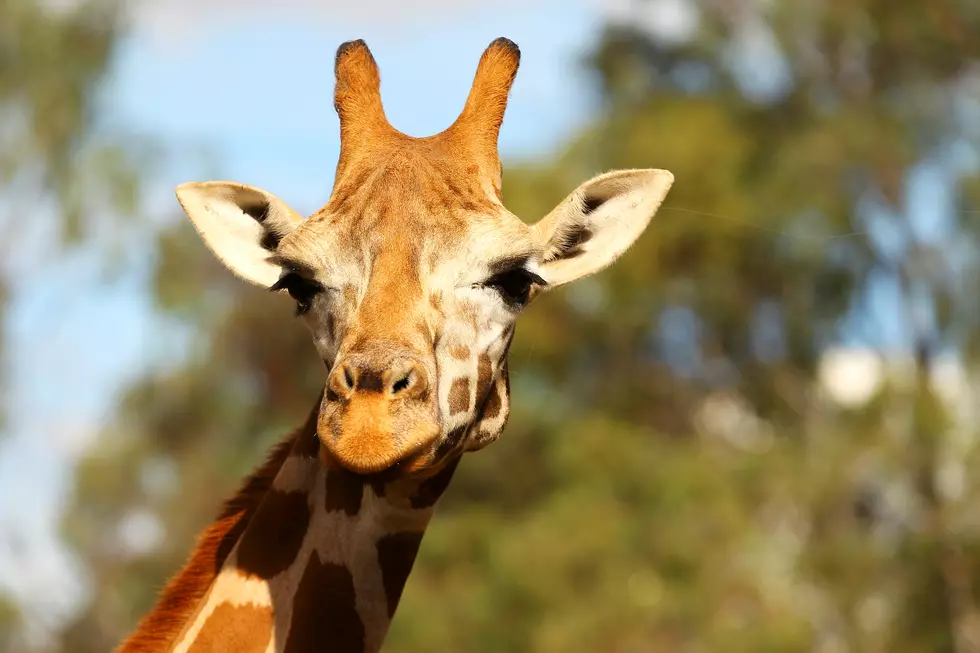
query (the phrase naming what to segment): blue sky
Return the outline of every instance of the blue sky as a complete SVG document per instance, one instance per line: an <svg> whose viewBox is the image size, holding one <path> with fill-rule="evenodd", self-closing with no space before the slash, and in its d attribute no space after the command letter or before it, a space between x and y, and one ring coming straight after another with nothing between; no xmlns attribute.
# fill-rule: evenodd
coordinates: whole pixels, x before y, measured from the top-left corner
<svg viewBox="0 0 980 653"><path fill-rule="evenodd" d="M288 201L300 212L311 213L329 197L338 148L338 126L332 103L334 53L341 41L365 38L382 68L382 94L391 123L403 131L418 136L439 132L455 119L467 94L480 53L496 36L509 36L522 47L523 58L500 140L504 158L541 156L559 146L593 111L590 90L577 59L598 32L600 4L589 0L500 1L462 4L436 0L396 3L374 0L348 5L287 0L259 5L203 0L157 0L136 11L132 31L120 51L104 93L107 122L125 123L164 142L168 159L151 180L146 193L151 213L182 220L171 190L180 182L206 178L225 178L262 186ZM98 259L94 252L81 252L26 280L17 291L8 322L9 432L0 445L0 495L15 498L0 503L0 586L10 588L41 624L66 612L81 595L68 557L57 546L58 511L71 484L71 465L110 415L118 390L156 357L167 331L154 319L139 273L110 284L100 283ZM199 156L203 147L214 155L208 164Z"/></svg>

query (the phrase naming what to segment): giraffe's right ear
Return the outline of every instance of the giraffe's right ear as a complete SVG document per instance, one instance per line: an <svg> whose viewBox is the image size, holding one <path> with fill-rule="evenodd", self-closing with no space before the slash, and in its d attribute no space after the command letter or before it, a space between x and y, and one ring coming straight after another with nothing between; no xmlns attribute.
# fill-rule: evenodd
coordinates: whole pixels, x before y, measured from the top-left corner
<svg viewBox="0 0 980 653"><path fill-rule="evenodd" d="M180 204L211 251L234 273L248 281L267 288L275 284L281 274L280 266L267 260L275 252L280 240L302 223L303 218L277 197L261 189L230 182L183 183L175 190Z"/></svg>
<svg viewBox="0 0 980 653"><path fill-rule="evenodd" d="M552 287L564 284L597 272L610 264L631 246L644 230L668 193L675 177L668 171L656 169L616 170L597 176L581 185L548 215L531 228L546 252L540 268L542 278Z"/></svg>

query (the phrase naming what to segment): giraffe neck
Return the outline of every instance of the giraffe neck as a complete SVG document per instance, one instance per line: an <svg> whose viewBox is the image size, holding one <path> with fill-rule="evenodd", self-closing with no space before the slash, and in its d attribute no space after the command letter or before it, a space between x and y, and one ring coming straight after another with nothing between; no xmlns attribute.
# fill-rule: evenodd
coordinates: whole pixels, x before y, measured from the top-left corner
<svg viewBox="0 0 980 653"><path fill-rule="evenodd" d="M400 479L372 482L339 468L323 458L316 435L316 407L305 424L282 449L277 472L238 523L224 538L225 556L213 556L212 578L180 620L171 619L168 637L159 637L159 647L135 646L153 613L119 651L172 651L176 653L296 651L328 650L346 653L375 652L381 647L437 500L447 487L458 459L428 479ZM173 588L169 586L160 603L165 603ZM194 566L199 547L188 566Z"/></svg>

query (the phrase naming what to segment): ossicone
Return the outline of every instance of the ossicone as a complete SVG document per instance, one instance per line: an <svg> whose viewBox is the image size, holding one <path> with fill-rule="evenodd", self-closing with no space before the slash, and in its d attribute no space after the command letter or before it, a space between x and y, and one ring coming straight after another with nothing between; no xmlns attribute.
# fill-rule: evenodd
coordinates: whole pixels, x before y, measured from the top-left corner
<svg viewBox="0 0 980 653"><path fill-rule="evenodd" d="M504 37L494 40L481 56L470 92L462 113L457 121L456 126L469 132L469 137L482 136L485 143L493 143L493 154L496 155L496 144L511 89L519 67L521 53L517 44Z"/></svg>
<svg viewBox="0 0 980 653"><path fill-rule="evenodd" d="M340 118L342 138L362 130L369 130L389 127L383 108L380 92L380 73L376 62L366 43L362 40L344 42L338 49L335 60L335 107Z"/></svg>
<svg viewBox="0 0 980 653"><path fill-rule="evenodd" d="M390 144L404 144L423 139L413 139L396 130L387 120L381 100L379 67L363 39L343 43L338 49L335 62L335 105L340 121L340 154L337 171L338 180L352 167L363 165ZM510 91L516 76L520 61L520 50L514 42L505 38L498 38L491 43L481 56L471 88L462 112L454 123L442 133L429 138L452 147L453 151L477 164L484 173L490 175L499 191L500 167L497 142Z"/></svg>

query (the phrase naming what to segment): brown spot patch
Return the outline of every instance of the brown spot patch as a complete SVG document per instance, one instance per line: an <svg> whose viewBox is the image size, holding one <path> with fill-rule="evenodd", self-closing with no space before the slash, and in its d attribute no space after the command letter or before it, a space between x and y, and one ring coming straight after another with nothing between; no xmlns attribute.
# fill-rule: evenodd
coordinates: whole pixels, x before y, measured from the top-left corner
<svg viewBox="0 0 980 653"><path fill-rule="evenodd" d="M473 438L471 438L470 445L467 450L471 452L481 450L489 444L497 440L500 434L501 430L480 430L477 436Z"/></svg>
<svg viewBox="0 0 980 653"><path fill-rule="evenodd" d="M371 487L375 495L379 498L384 498L386 495L388 479L380 475L371 475L367 477L368 479L368 483Z"/></svg>
<svg viewBox="0 0 980 653"><path fill-rule="evenodd" d="M345 469L335 466L328 471L326 479L326 490L325 507L327 511L342 511L349 516L355 516L360 511L363 493L363 484L360 477Z"/></svg>
<svg viewBox="0 0 980 653"><path fill-rule="evenodd" d="M405 585L412 569L423 536L422 532L399 532L382 537L377 544L378 561L382 571L382 579L386 594L389 619L394 614Z"/></svg>
<svg viewBox="0 0 980 653"><path fill-rule="evenodd" d="M470 425L469 422L453 429L445 438L439 446L437 450L437 455L441 457L455 448L466 433Z"/></svg>
<svg viewBox="0 0 980 653"><path fill-rule="evenodd" d="M469 411L470 407L470 381L468 377L461 377L454 380L451 386L448 399L451 414L457 414Z"/></svg>
<svg viewBox="0 0 980 653"><path fill-rule="evenodd" d="M237 567L244 572L266 580L286 570L294 561L300 549L310 521L310 512L306 494L299 492L284 492L272 489L268 493L246 530L238 549Z"/></svg>
<svg viewBox="0 0 980 653"><path fill-rule="evenodd" d="M363 653L365 632L364 625L355 608L355 590L352 576L348 568L335 564L322 562L314 550L294 596L293 610L288 637L283 653L317 653L328 650L332 653Z"/></svg>
<svg viewBox="0 0 980 653"><path fill-rule="evenodd" d="M501 368L500 375L496 382L494 389L486 399L481 410L480 419L493 419L497 417L509 393L509 378L508 363L505 359Z"/></svg>
<svg viewBox="0 0 980 653"><path fill-rule="evenodd" d="M445 467L430 478L420 483L418 488L410 503L414 509L421 509L430 507L435 504L446 490L460 461L460 457L458 456L447 463ZM465 427L456 431L465 432Z"/></svg>
<svg viewBox="0 0 980 653"><path fill-rule="evenodd" d="M383 392L383 384L382 372L368 369L361 371L357 378L357 389L369 392Z"/></svg>
<svg viewBox="0 0 980 653"><path fill-rule="evenodd" d="M460 360L465 360L469 359L470 355L470 350L467 346L463 345L453 345L449 347L449 352L451 356L455 359Z"/></svg>
<svg viewBox="0 0 980 653"><path fill-rule="evenodd" d="M301 433L298 438L294 448L293 453L301 457L312 458L318 457L320 446L320 441L317 433L315 430L311 433Z"/></svg>
<svg viewBox="0 0 980 653"><path fill-rule="evenodd" d="M490 389L490 385L492 382L492 363L488 355L485 352L480 358L478 362L477 391L477 401L484 401Z"/></svg>
<svg viewBox="0 0 980 653"><path fill-rule="evenodd" d="M216 607L189 648L187 653L210 653L214 651L234 651L244 653L264 653L271 639L273 631L273 615L268 607L249 604L237 606L225 603Z"/></svg>
<svg viewBox="0 0 980 653"><path fill-rule="evenodd" d="M493 419L499 414L502 403L501 395L503 391L503 383L498 383L496 390L490 394L484 405L482 413L482 418Z"/></svg>

